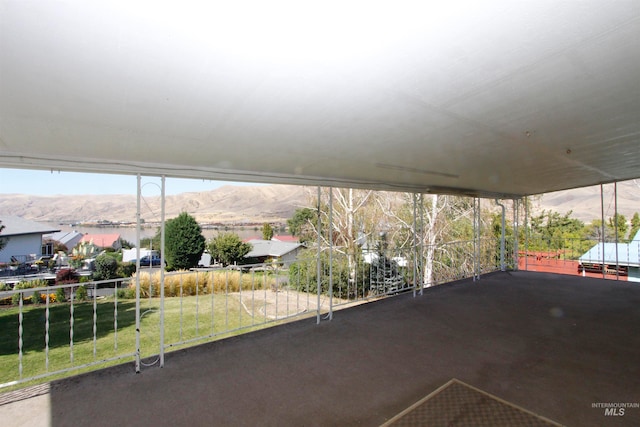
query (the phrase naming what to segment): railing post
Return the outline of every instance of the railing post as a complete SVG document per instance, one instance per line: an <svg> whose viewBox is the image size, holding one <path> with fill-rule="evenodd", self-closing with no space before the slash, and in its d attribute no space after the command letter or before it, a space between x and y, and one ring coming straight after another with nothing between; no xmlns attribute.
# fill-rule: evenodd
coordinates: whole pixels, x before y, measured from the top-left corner
<svg viewBox="0 0 640 427"><path fill-rule="evenodd" d="M165 177L164 174L161 178L161 233L160 276L160 344L159 342L160 350L159 364L162 369L164 366L164 347L165 349L164 341L165 339L164 334L165 308L164 310L165 296L165 220Z"/></svg>
<svg viewBox="0 0 640 427"><path fill-rule="evenodd" d="M505 271L505 206L498 201L498 199L494 199L496 204L501 207L501 227L500 250L500 267L501 271Z"/></svg>
<svg viewBox="0 0 640 427"><path fill-rule="evenodd" d="M479 196L477 199L477 208L475 208L475 227L474 231L477 244L476 264L477 270L476 269L477 280L480 280L481 275L482 271L482 244L481 235L482 237L481 228L481 199ZM475 207L475 202L473 206Z"/></svg>
<svg viewBox="0 0 640 427"><path fill-rule="evenodd" d="M514 271L517 271L519 266L518 242L519 232L519 204L520 206L519 199L513 198L513 210L514 208L513 217L514 217L513 224L513 252L512 257L514 265L513 267Z"/></svg>
<svg viewBox="0 0 640 427"><path fill-rule="evenodd" d="M137 196L136 219L136 276L135 280L136 284L135 299L136 297L135 310L136 339L135 360L135 372L138 373L140 372L141 359L140 354L140 240L141 218L140 208L141 202L141 175L137 174Z"/></svg>
<svg viewBox="0 0 640 427"><path fill-rule="evenodd" d="M416 291L418 282L417 279L417 264L418 260L417 251L417 196L415 192L413 194L413 260L414 258L413 267L413 280L414 284L413 289L413 296L416 297Z"/></svg>
<svg viewBox="0 0 640 427"><path fill-rule="evenodd" d="M473 199L473 223L472 221L473 227L473 279L474 283L477 280L478 250L479 243L477 237L477 205L476 196Z"/></svg>
<svg viewBox="0 0 640 427"><path fill-rule="evenodd" d="M601 206L601 231L602 253L602 274L603 278L606 278L605 263L605 230L604 207L604 203L603 184L600 184Z"/></svg>
<svg viewBox="0 0 640 427"><path fill-rule="evenodd" d="M615 246L616 268L616 280L619 280L619 262L618 245L619 241L618 228L618 223L617 190L617 182L614 182L614 216L615 238Z"/></svg>
<svg viewBox="0 0 640 427"><path fill-rule="evenodd" d="M321 309L320 305L321 301L321 188L322 187L318 186L317 191L317 198L318 196L317 205L317 258L316 262L317 272L317 314L317 324L320 324L321 316Z"/></svg>
<svg viewBox="0 0 640 427"><path fill-rule="evenodd" d="M420 290L419 294L423 296L423 291L425 286L424 279L425 268L424 243L425 236L424 235L424 194L420 192L418 202L419 202L420 216L419 224L418 228L419 232L419 254L420 264L419 262L420 269L419 280L420 286Z"/></svg>
<svg viewBox="0 0 640 427"><path fill-rule="evenodd" d="M329 189L329 216L328 223L329 245L329 315L328 317L331 321L333 317L333 229L332 219L333 209L333 189L331 186ZM346 255L349 257L349 254Z"/></svg>
<svg viewBox="0 0 640 427"><path fill-rule="evenodd" d="M525 229L525 271L528 271L528 261L529 255L528 257L529 243L529 207L528 196L525 196L524 200L525 206L525 221L524 225Z"/></svg>

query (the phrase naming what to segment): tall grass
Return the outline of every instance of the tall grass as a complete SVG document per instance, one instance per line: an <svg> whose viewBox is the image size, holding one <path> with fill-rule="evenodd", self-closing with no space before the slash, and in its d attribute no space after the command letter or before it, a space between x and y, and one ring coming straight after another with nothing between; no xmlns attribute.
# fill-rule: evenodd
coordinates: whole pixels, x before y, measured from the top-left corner
<svg viewBox="0 0 640 427"><path fill-rule="evenodd" d="M47 376L35 381L39 382L101 367L133 360L136 347L135 301L123 298L115 289L113 294L89 301L57 302L51 297L47 306L43 303L24 305L22 309L23 348L22 367L22 378L29 378L68 369L73 369L63 375ZM203 342L276 324L258 309L247 312L241 301L245 299L241 292L273 288L286 282L286 273L272 271L248 272L222 270L220 271L174 272L165 274L164 329L165 344L168 350L180 348L195 340ZM140 350L143 358L159 354L160 320L160 273L141 273L140 278L142 299L141 304ZM18 336L20 308L14 305L0 310L0 384L20 379ZM135 279L128 289L129 297L135 288ZM70 339L70 327L73 322L73 345ZM47 318L49 326L48 349L46 334ZM92 367L77 368L87 364L96 364ZM0 388L0 393L13 388ZM117 331L114 325L117 311Z"/></svg>
<svg viewBox="0 0 640 427"><path fill-rule="evenodd" d="M165 273L164 286L165 297L188 296L216 293L232 293L249 290L254 290L266 288L275 288L285 275L272 271L244 273L236 270L220 270L218 271L181 271L169 273ZM142 297L159 296L160 292L161 275L159 271L152 273L140 273L140 291ZM131 289L135 289L135 279L129 285Z"/></svg>

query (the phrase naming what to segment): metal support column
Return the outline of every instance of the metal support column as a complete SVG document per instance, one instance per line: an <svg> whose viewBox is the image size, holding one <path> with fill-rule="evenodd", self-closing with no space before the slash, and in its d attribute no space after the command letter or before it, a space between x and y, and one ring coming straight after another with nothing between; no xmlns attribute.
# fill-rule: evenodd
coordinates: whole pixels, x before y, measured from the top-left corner
<svg viewBox="0 0 640 427"><path fill-rule="evenodd" d="M479 242L477 238L477 199L475 196L473 199L473 220L472 224L473 230L473 281L478 280L478 256Z"/></svg>
<svg viewBox="0 0 640 427"><path fill-rule="evenodd" d="M616 267L616 280L619 280L619 261L618 244L619 240L618 229L618 213L617 200L618 202L617 193L617 182L614 182L614 216L615 238L615 245Z"/></svg>
<svg viewBox="0 0 640 427"><path fill-rule="evenodd" d="M604 201L603 184L600 184L601 206L601 232L602 254L602 275L604 279L606 275L605 260L605 230L604 207Z"/></svg>
<svg viewBox="0 0 640 427"><path fill-rule="evenodd" d="M329 217L328 221L329 247L329 310L328 319L332 321L333 315L333 250L333 225L332 221L333 207L333 189L331 186L329 189Z"/></svg>
<svg viewBox="0 0 640 427"><path fill-rule="evenodd" d="M165 256L165 178L164 174L161 178L161 227L160 268L160 354L160 367L164 368L164 348L165 350L164 341L164 331L165 309L164 311L165 296L164 292L165 286L165 262L164 264Z"/></svg>
<svg viewBox="0 0 640 427"><path fill-rule="evenodd" d="M520 199L513 199L513 210L514 208L513 217L513 257L512 255L514 265L513 266L513 270L517 272L519 265L518 240L519 236L519 213Z"/></svg>
<svg viewBox="0 0 640 427"><path fill-rule="evenodd" d="M425 236L424 235L424 194L420 192L418 200L420 216L419 221L418 227L419 235L419 246L420 272L419 276L420 280L420 290L419 295L423 295L423 291L425 286L424 279L425 268L424 243Z"/></svg>
<svg viewBox="0 0 640 427"><path fill-rule="evenodd" d="M498 199L495 199L495 203L500 206L502 211L501 216L501 229L500 250L500 270L505 272L505 213L505 206L498 201Z"/></svg>
<svg viewBox="0 0 640 427"><path fill-rule="evenodd" d="M476 199L474 199L474 216L475 214L474 222L475 220L474 231L475 235L474 236L476 243L475 265L474 274L475 280L480 280L481 275L482 271L482 261L481 222L481 200L479 197ZM477 199L477 208L475 203Z"/></svg>
<svg viewBox="0 0 640 427"><path fill-rule="evenodd" d="M417 277L418 272L417 265L418 260L417 251L417 196L415 192L413 194L413 296L416 297L417 282L418 284Z"/></svg>
<svg viewBox="0 0 640 427"><path fill-rule="evenodd" d="M320 305L321 301L321 187L318 185L317 194L317 258L317 317L317 324L320 324L321 318L321 309Z"/></svg>
<svg viewBox="0 0 640 427"><path fill-rule="evenodd" d="M524 222L525 230L525 271L528 271L528 263L529 233L529 204L528 197L524 197L525 209L525 224Z"/></svg>
<svg viewBox="0 0 640 427"><path fill-rule="evenodd" d="M135 311L136 339L135 364L135 372L139 374L141 365L140 340L140 263L140 241L141 219L141 175L137 174L137 196L136 219L136 274L135 281L136 285L135 298L136 296Z"/></svg>

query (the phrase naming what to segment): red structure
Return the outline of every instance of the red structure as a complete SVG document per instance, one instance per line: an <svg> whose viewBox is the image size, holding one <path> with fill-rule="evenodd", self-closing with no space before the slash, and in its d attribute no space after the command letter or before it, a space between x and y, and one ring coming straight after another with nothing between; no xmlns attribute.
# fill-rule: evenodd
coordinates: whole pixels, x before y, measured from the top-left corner
<svg viewBox="0 0 640 427"><path fill-rule="evenodd" d="M584 270L577 260L571 260L563 259L564 252L560 250L547 252L539 251L519 252L518 270L522 270L582 276L586 277L603 278L602 272L591 269ZM627 280L627 275L619 273L616 275L615 269L607 269L604 278L615 280Z"/></svg>

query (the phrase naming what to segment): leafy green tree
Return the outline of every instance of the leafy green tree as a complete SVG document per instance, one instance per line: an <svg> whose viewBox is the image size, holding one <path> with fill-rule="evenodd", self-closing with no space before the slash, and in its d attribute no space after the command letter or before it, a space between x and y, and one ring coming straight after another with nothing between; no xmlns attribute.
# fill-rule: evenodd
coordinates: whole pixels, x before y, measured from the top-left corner
<svg viewBox="0 0 640 427"><path fill-rule="evenodd" d="M602 221L599 219L595 219L590 222L589 226L585 226L584 237L590 240L602 240ZM605 234L605 241L613 240L613 235L609 228L605 226L604 232Z"/></svg>
<svg viewBox="0 0 640 427"><path fill-rule="evenodd" d="M602 240L602 220L598 219L594 219L585 229L584 236L589 239L594 240ZM615 216L609 218L605 221L604 232L604 242L614 242L616 238ZM617 237L619 242L624 242L627 232L629 228L625 216L618 213L618 232ZM633 238L633 231L631 231L629 238ZM632 224L631 230L633 230L633 222Z"/></svg>
<svg viewBox="0 0 640 427"><path fill-rule="evenodd" d="M635 212L631 220L631 226L629 234L629 240L633 239L640 229L640 216L638 212Z"/></svg>
<svg viewBox="0 0 640 427"><path fill-rule="evenodd" d="M5 238L0 238L0 251L3 250L6 245L7 241L7 239ZM0 221L0 233L4 230L5 226L3 225L1 219Z"/></svg>
<svg viewBox="0 0 640 427"><path fill-rule="evenodd" d="M615 231L617 226L617 235L618 241L624 241L627 233L629 229L626 218L624 215L618 213L612 217L608 218L607 225L609 229L613 231L613 236L615 241L616 234ZM617 225L616 223L616 216L617 218Z"/></svg>
<svg viewBox="0 0 640 427"><path fill-rule="evenodd" d="M112 256L108 254L104 253L95 258L95 270L93 274L93 280L107 280L112 279L118 277L118 264L116 259Z"/></svg>
<svg viewBox="0 0 640 427"><path fill-rule="evenodd" d="M196 267L205 249L205 240L201 228L195 219L186 212L182 212L178 217L166 221L165 228L165 258L168 270L187 269Z"/></svg>
<svg viewBox="0 0 640 427"><path fill-rule="evenodd" d="M270 223L265 223L262 228L262 235L264 240L271 240L274 234L274 231Z"/></svg>
<svg viewBox="0 0 640 427"><path fill-rule="evenodd" d="M314 226L317 221L317 214L316 210L309 208L303 208L301 209L297 209L291 219L287 220L287 224L292 235L298 237L300 242L303 243L310 240L313 240L313 234Z"/></svg>
<svg viewBox="0 0 640 427"><path fill-rule="evenodd" d="M358 281L349 280L349 267L347 263L347 259L343 257L333 259L333 267L331 271L332 280L330 280L329 269L324 267L320 273L321 294L328 294L330 281L333 285L333 295L342 298L348 297L352 298L357 296L362 297L369 292L370 275L372 271L371 265L364 263L362 257L358 256L357 260L358 264ZM291 287L303 292L308 292L313 294L317 292L318 274L316 261L317 261L317 250L313 249L311 250L302 250L299 254L297 260L289 266L289 283ZM321 261L321 265L325 267L329 265L329 252L323 251L320 256Z"/></svg>
<svg viewBox="0 0 640 427"><path fill-rule="evenodd" d="M225 266L235 263L242 263L245 255L251 251L252 247L250 244L242 242L242 241L238 235L234 233L224 233L212 239L208 245L208 250L212 257L220 261Z"/></svg>
<svg viewBox="0 0 640 427"><path fill-rule="evenodd" d="M540 215L531 217L531 237L533 241L531 247L535 249L538 243L540 247L537 249L562 249L566 247L569 240L575 240L580 239L584 236L585 226L583 222L575 218L571 218L572 210L563 215L555 211L550 210L548 211L543 210Z"/></svg>
<svg viewBox="0 0 640 427"><path fill-rule="evenodd" d="M144 248L154 249L155 250L159 250L161 246L161 230L158 228L155 235L151 238L147 237L140 240L140 246Z"/></svg>
<svg viewBox="0 0 640 427"><path fill-rule="evenodd" d="M121 245L123 249L130 249L135 248L135 244L132 243L124 239L121 239Z"/></svg>

